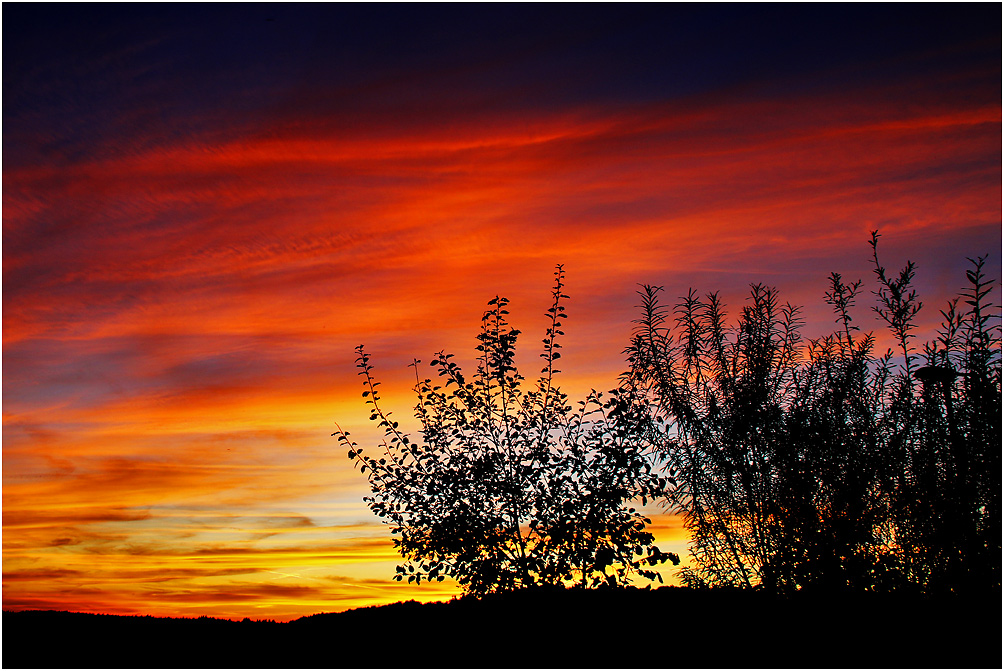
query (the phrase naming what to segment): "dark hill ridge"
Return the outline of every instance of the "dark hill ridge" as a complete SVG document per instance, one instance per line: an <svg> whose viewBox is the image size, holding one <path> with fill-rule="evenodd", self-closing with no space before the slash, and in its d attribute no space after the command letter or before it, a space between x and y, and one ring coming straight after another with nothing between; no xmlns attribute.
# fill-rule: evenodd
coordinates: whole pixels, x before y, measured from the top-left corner
<svg viewBox="0 0 1004 671"><path fill-rule="evenodd" d="M927 598L911 595L799 595L785 600L743 590L695 590L665 587L655 590L535 590L425 604L412 601L305 617L289 622L97 615L46 611L4 612L5 668L668 668L1001 668L1001 593L979 599Z"/></svg>

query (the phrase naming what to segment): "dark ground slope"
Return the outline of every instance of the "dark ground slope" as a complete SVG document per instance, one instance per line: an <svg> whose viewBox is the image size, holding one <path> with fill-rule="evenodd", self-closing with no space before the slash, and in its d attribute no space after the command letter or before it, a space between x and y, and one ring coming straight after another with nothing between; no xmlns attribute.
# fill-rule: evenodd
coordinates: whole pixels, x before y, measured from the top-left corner
<svg viewBox="0 0 1004 671"><path fill-rule="evenodd" d="M756 592L664 588L650 591L638 590L527 592L433 604L410 602L302 618L291 623L111 616L46 612L3 613L3 668L667 668L1001 668L1001 593L980 600L928 599L900 595L806 596L781 601Z"/></svg>

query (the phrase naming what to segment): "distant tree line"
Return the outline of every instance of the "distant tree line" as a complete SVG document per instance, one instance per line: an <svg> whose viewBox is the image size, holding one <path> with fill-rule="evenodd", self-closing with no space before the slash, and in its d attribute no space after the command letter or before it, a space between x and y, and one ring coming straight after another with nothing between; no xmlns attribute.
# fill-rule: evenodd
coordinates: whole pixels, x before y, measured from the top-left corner
<svg viewBox="0 0 1004 671"><path fill-rule="evenodd" d="M914 263L892 274L879 261L877 231L870 239L876 284L872 311L890 331L896 348L878 353L874 333L862 333L854 317L864 284L831 273L824 298L835 314L836 330L823 338L803 339L800 308L780 301L777 289L756 283L733 324L718 293L700 296L692 290L671 307L662 302L663 287L643 286L639 317L626 353L629 367L616 391L591 394L574 408L555 383L564 310L563 273L559 265L541 356L545 366L529 389L514 365L517 331L506 322L506 299L495 297L483 319L477 372L468 381L448 353L434 358L441 385L416 375L421 441L412 441L381 407L368 355L360 346L357 360L374 420L386 436L377 457L363 452L344 431L335 432L371 483L370 509L388 521L405 561L396 578L417 581L453 577L472 594L536 585L624 585L633 575L662 580L653 567L679 557L658 550L637 505L659 500L681 515L690 534L691 561L679 572L686 585L758 588L782 594L798 590L971 592L1000 587L1001 399L1000 317L987 300L992 285L984 273L985 257L970 260L966 287L941 310L942 324L931 341L918 344L915 320L922 305L913 286Z"/></svg>

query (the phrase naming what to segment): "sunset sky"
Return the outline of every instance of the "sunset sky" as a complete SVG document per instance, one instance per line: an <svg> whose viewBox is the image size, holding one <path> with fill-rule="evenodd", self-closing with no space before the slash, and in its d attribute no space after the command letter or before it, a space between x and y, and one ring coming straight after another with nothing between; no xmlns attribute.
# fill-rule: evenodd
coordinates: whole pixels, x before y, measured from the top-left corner
<svg viewBox="0 0 1004 671"><path fill-rule="evenodd" d="M526 334L522 360L535 372L554 266L564 264L569 296L562 378L573 397L615 385L637 310L639 283L664 285L668 296L720 290L735 315L751 281L775 285L786 300L805 306L805 336L824 335L834 324L822 297L830 271L871 284L869 231L880 230L883 261L891 270L915 260L926 328L965 280L966 258L989 254L988 275L1001 277L1001 5L328 5L61 5L3 4L3 608L278 619L409 599L442 600L459 593L451 582L415 587L391 581L397 561L389 533L361 502L367 485L331 434L339 423L362 445L373 438L354 365L354 346L365 343L396 419L411 419L410 363L446 348L469 366L484 304L497 293L511 298L512 323ZM686 553L686 540L676 517L659 513L654 519L661 549ZM855 314L863 330L880 329L864 295Z"/></svg>

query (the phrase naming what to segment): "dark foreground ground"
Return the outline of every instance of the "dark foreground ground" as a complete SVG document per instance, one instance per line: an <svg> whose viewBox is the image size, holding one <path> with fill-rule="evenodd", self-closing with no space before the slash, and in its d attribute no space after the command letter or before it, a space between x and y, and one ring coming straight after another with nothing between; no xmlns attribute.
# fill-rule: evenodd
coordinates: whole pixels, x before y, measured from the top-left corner
<svg viewBox="0 0 1004 671"><path fill-rule="evenodd" d="M781 601L756 592L663 588L650 590L528 592L431 604L411 602L306 617L288 623L114 616L43 611L3 612L3 668L726 668L1001 668L1001 592L980 599L927 599L900 595L806 596Z"/></svg>

